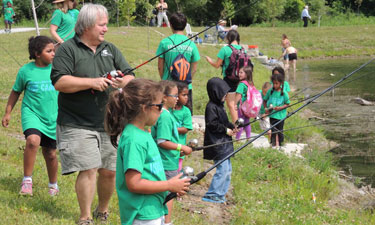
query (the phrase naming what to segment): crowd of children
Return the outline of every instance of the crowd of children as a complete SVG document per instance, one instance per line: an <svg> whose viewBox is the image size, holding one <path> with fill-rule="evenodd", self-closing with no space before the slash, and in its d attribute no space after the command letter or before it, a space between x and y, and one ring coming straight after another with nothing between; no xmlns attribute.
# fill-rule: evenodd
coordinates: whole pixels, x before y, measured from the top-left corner
<svg viewBox="0 0 375 225"><path fill-rule="evenodd" d="M186 144L187 133L193 129L191 110L186 106L189 101L189 86L185 83L166 80L158 82L139 78L130 81L124 89L113 91L107 104L105 116L105 128L111 139L112 144L117 147L116 186L122 224L155 224L172 224L173 200L163 204L168 192L172 192L183 195L189 190L190 178L181 178L181 171L184 157L192 153L193 149ZM34 62L24 65L19 71L8 101L2 123L3 127L8 127L12 111L21 93L25 92L22 104L22 126L26 141L24 153L24 177L22 181L20 195L32 195L32 173L38 149L41 145L47 167L49 180L49 194L53 196L58 194L57 176L56 137L57 93L50 81L51 65L55 52L53 39L43 36L29 38L29 53ZM208 102L205 111L205 122L204 145L223 144L204 149L203 158L218 164L208 190L201 200L216 203L224 203L230 185L232 168L231 161L227 156L234 152L232 136L236 136L237 140L241 138L241 134L244 129L247 138L251 138L250 116L245 115L242 104L252 97L250 90L254 90L253 66L246 66L239 69L239 84L236 89L235 101L237 105L237 117L231 118L233 122L242 119L245 125L241 127L239 123L231 123L227 115L224 104L231 87L222 79L215 77L207 81ZM285 80L285 71L277 66L272 71L270 82L265 82L258 94L262 99L262 105L259 114L261 128L265 130L272 128L268 133L273 147L282 146L284 140L283 129L286 110L290 102L288 95L289 85Z"/></svg>

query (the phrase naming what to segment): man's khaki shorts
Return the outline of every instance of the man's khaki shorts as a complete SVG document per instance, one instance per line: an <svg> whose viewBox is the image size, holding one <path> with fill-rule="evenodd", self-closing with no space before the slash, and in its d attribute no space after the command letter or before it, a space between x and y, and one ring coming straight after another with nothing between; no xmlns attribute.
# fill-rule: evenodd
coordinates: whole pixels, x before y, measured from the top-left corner
<svg viewBox="0 0 375 225"><path fill-rule="evenodd" d="M72 126L57 125L56 132L56 139L61 161L62 173L64 175L79 171L83 171L95 168L104 168L112 171L116 171L116 164L117 150L112 145L109 137L105 132L101 132L80 128L70 127Z"/></svg>

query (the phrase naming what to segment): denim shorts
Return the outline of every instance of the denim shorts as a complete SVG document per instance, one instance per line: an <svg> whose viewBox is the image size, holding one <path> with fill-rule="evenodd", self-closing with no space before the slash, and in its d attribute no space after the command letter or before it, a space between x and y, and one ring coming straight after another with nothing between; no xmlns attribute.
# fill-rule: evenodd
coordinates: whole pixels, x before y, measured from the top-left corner
<svg viewBox="0 0 375 225"><path fill-rule="evenodd" d="M59 150L62 172L63 176L78 171L83 171L96 168L104 168L112 171L116 171L116 163L117 151L111 144L109 136L104 131L102 132L80 128L70 127L72 126L57 125L56 132L57 146Z"/></svg>
<svg viewBox="0 0 375 225"><path fill-rule="evenodd" d="M169 171L165 170L166 179L168 180L178 175L178 170L173 170Z"/></svg>

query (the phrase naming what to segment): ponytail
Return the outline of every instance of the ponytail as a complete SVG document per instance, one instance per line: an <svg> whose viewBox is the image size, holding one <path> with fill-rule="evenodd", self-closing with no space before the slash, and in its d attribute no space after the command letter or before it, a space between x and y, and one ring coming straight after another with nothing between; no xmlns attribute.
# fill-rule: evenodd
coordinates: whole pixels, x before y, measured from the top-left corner
<svg viewBox="0 0 375 225"><path fill-rule="evenodd" d="M122 91L117 90L112 92L107 103L105 112L104 123L104 127L107 133L110 137L111 143L116 149L118 145L118 138L124 129L126 125L132 122L138 115L142 114L142 106L150 104L153 102L157 95L162 93L161 86L157 83L153 81L145 79L138 78L130 81Z"/></svg>

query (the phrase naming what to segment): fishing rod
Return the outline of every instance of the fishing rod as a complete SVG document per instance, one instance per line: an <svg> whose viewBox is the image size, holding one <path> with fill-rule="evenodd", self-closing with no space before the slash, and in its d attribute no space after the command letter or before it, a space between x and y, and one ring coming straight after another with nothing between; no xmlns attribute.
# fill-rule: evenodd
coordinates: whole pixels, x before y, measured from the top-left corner
<svg viewBox="0 0 375 225"><path fill-rule="evenodd" d="M237 139L220 143L202 146L197 146L198 144L198 139L193 139L188 142L188 146L190 147L195 151L203 150L209 148L222 145L224 144L236 142L249 139L252 137L248 137L250 138L245 138ZM315 123L303 126L296 127L280 130L278 130L272 133L278 133L295 130L321 125L353 125L356 123L333 123L324 121L324 122Z"/></svg>
<svg viewBox="0 0 375 225"><path fill-rule="evenodd" d="M174 49L192 39L197 37L201 34L214 27L218 25L220 21L215 24L207 27L203 30L194 35L193 35L180 43L176 45L153 57L146 61L131 69L124 71L124 74L128 74L148 63ZM243 10L257 3L260 0L257 0L252 3L249 3L249 4L230 14L226 17L223 19L226 20Z"/></svg>
<svg viewBox="0 0 375 225"><path fill-rule="evenodd" d="M375 58L372 58L372 59L362 65L350 73L345 76L335 83L318 94L313 98L292 112L291 112L284 118L280 120L272 126L256 136L255 137L255 138L247 142L241 146L236 150L229 154L221 160L216 163L212 166L204 171L201 172L195 176L192 176L190 180L190 184L193 184L204 178L207 174L209 172L214 169L225 161L233 156L240 151L259 138L265 134L270 130L275 127L279 124L283 122L287 119L294 115L302 109L310 104L315 100L320 97L334 88L339 84L357 72L362 69L370 63L375 60ZM176 197L178 197L176 193L171 192L166 198L164 202L164 204Z"/></svg>
<svg viewBox="0 0 375 225"><path fill-rule="evenodd" d="M353 82L362 78L369 75L373 74L373 72L369 72L369 73L364 74L355 78L349 80L338 85L336 86L339 87L340 87L349 83ZM312 88L312 86L309 86L305 88L294 93L294 95L289 98L292 99L296 97L298 97L299 94L309 89L310 88Z"/></svg>
<svg viewBox="0 0 375 225"><path fill-rule="evenodd" d="M272 109L275 107L269 107L268 109L273 111L269 114L267 114L263 116L258 117L249 122L244 124L242 123L237 123L237 127L245 127L251 124L257 122L255 121L261 120L283 110L291 107L301 103L309 100L317 96L315 95L314 95L307 98L301 100L289 105L283 109L281 110L276 110Z"/></svg>

